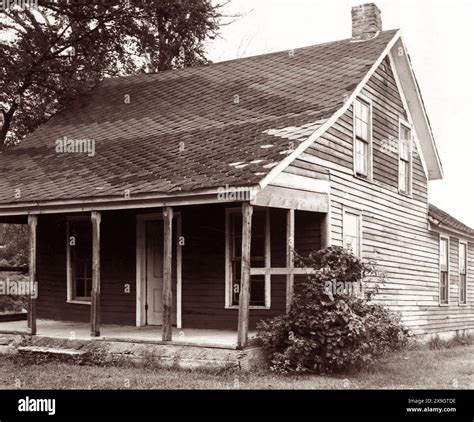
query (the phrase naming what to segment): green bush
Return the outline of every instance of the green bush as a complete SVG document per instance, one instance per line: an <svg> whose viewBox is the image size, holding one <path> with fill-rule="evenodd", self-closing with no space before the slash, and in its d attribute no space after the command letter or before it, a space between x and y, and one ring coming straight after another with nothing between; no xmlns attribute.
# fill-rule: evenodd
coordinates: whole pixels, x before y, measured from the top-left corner
<svg viewBox="0 0 474 422"><path fill-rule="evenodd" d="M377 358L389 352L405 347L408 341L409 333L401 324L398 316L379 304L372 302L372 298L377 292L378 283L383 282L383 275L378 273L373 265L362 261L351 253L340 247L330 247L314 252L305 258L297 257L301 264L315 271L297 287L289 314L258 323L258 334L272 370L281 373L308 372L317 373L330 373L368 365Z"/></svg>

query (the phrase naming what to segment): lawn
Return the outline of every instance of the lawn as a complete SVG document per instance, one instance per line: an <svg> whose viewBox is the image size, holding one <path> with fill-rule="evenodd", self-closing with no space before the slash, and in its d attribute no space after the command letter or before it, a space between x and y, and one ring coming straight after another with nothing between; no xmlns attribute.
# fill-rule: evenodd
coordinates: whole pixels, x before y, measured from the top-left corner
<svg viewBox="0 0 474 422"><path fill-rule="evenodd" d="M15 361L4 356L0 356L0 389L184 389L362 389L444 389L449 388L474 389L474 345L440 350L414 350L396 354L365 370L337 376L281 376L266 372L252 373L165 369L154 369L135 367L111 367L83 366L61 363L46 363L36 366Z"/></svg>

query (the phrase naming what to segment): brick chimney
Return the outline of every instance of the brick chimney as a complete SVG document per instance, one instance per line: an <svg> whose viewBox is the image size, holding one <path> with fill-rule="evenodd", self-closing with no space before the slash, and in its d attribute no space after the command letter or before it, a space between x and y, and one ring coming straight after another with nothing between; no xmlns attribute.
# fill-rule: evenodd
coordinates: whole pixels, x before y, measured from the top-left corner
<svg viewBox="0 0 474 422"><path fill-rule="evenodd" d="M352 7L351 13L352 17L352 39L356 41L364 41L376 37L382 29L381 13L378 7L373 2Z"/></svg>

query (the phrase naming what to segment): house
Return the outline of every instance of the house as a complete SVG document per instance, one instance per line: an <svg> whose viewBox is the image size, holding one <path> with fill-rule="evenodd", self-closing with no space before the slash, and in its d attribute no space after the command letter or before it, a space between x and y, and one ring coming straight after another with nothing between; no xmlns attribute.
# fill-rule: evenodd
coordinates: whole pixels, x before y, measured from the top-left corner
<svg viewBox="0 0 474 422"><path fill-rule="evenodd" d="M109 79L67 109L54 116L17 147L0 155L0 221L28 224L30 235L30 278L38 283L39 297L32 299L29 324L32 335L41 331L41 320L70 321L89 327L92 336L103 336L110 324L128 329L150 326L154 337L171 342L188 329L231 333L240 348L247 346L250 332L259 320L287 312L295 286L306 270L294 267L294 250L304 253L330 245L344 245L363 258L375 261L388 277L380 289L378 299L397 312L416 334L450 333L474 328L474 231L428 203L428 181L443 178L441 163L421 95L400 30L382 30L380 10L373 3L352 8L352 38L344 40L187 69Z"/></svg>

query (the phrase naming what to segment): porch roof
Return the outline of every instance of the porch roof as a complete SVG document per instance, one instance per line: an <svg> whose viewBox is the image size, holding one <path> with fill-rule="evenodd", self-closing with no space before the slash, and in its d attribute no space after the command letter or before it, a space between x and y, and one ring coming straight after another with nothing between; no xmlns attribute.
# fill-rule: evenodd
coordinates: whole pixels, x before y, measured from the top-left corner
<svg viewBox="0 0 474 422"><path fill-rule="evenodd" d="M104 80L99 86L45 123L14 149L0 153L0 206L27 204L32 207L55 201L71 201L123 199L125 190L129 190L132 199L148 194L167 196L210 190L225 186L256 186L301 143L306 140L341 107L376 62L398 32L382 31L375 39L364 42L353 42L349 39L304 48L213 64L208 66ZM94 142L94 153L57 153L57 140Z"/></svg>

